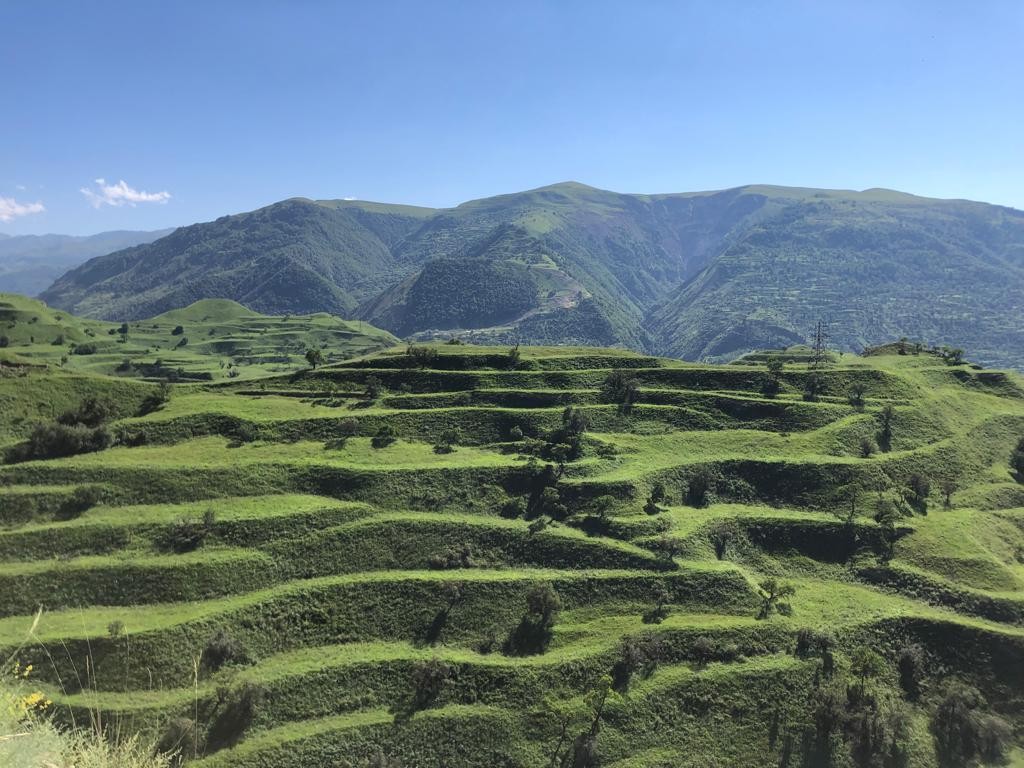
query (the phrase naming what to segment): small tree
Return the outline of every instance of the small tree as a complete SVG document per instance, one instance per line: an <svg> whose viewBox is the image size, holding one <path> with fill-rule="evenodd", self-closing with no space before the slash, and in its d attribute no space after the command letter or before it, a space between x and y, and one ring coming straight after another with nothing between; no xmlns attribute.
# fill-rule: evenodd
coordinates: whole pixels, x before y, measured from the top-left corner
<svg viewBox="0 0 1024 768"><path fill-rule="evenodd" d="M324 356L321 350L312 348L306 350L305 355L305 359L312 369L315 370L318 365L322 365L325 360Z"/></svg>
<svg viewBox="0 0 1024 768"><path fill-rule="evenodd" d="M373 401L377 399L382 395L383 387L381 380L376 375L371 375L367 377L364 385L365 387L364 397L368 400Z"/></svg>
<svg viewBox="0 0 1024 768"><path fill-rule="evenodd" d="M917 644L904 647L900 652L897 663L900 685L910 700L917 700L922 692L922 684L925 673L925 658L923 649Z"/></svg>
<svg viewBox="0 0 1024 768"><path fill-rule="evenodd" d="M740 532L734 520L721 520L714 524L709 533L709 537L714 548L717 560L723 560L731 543L738 537Z"/></svg>
<svg viewBox="0 0 1024 768"><path fill-rule="evenodd" d="M690 506L697 507L704 507L708 505L709 501L709 495L712 491L714 486L714 477L710 470L702 468L697 470L689 480L687 488L686 497L687 502Z"/></svg>
<svg viewBox="0 0 1024 768"><path fill-rule="evenodd" d="M944 504L945 508L950 508L952 505L951 497L956 491L958 487L957 482L954 478L948 476L940 479L940 490L943 496Z"/></svg>
<svg viewBox="0 0 1024 768"><path fill-rule="evenodd" d="M662 583L658 583L655 587L652 595L654 602L654 607L643 615L642 620L646 623L660 624L669 614L668 604L671 599L671 595Z"/></svg>
<svg viewBox="0 0 1024 768"><path fill-rule="evenodd" d="M824 383L821 377L817 373L812 373L805 379L805 386L803 394L803 400L813 402L818 400L824 388Z"/></svg>
<svg viewBox="0 0 1024 768"><path fill-rule="evenodd" d="M122 343L127 342L129 335L129 325L127 322L123 322L119 327L117 332L120 336L120 340Z"/></svg>
<svg viewBox="0 0 1024 768"><path fill-rule="evenodd" d="M866 386L860 382L854 382L850 387L848 395L848 402L853 406L857 408L863 407L864 403L864 395L866 391Z"/></svg>
<svg viewBox="0 0 1024 768"><path fill-rule="evenodd" d="M624 692L628 689L633 676L638 674L643 678L649 677L666 655L666 649L664 643L657 635L646 634L638 637L628 637L623 640L620 646L618 659L612 669L613 687L620 692Z"/></svg>
<svg viewBox="0 0 1024 768"><path fill-rule="evenodd" d="M862 437L859 444L859 454L861 458L867 459L874 455L874 454L877 449L875 442L869 437Z"/></svg>
<svg viewBox="0 0 1024 768"><path fill-rule="evenodd" d="M837 644L835 636L831 632L802 627L797 633L797 640L794 655L803 659L818 658L822 659L822 672L825 677L831 677L835 668L835 660L834 655Z"/></svg>
<svg viewBox="0 0 1024 768"><path fill-rule="evenodd" d="M679 540L666 534L664 534L652 542L649 546L666 566L676 567L675 559L682 551L682 546Z"/></svg>
<svg viewBox="0 0 1024 768"><path fill-rule="evenodd" d="M521 355L519 346L517 343L507 351L507 367L514 370L519 364L521 359Z"/></svg>
<svg viewBox="0 0 1024 768"><path fill-rule="evenodd" d="M762 602L758 618L767 619L777 612L787 616L793 612L787 598L794 596L797 589L791 584L780 582L771 576L760 583L758 592Z"/></svg>
<svg viewBox="0 0 1024 768"><path fill-rule="evenodd" d="M895 409L890 405L886 405L879 413L878 417L880 426L877 442L882 451L887 452L891 451L893 432L893 424L895 416Z"/></svg>
<svg viewBox="0 0 1024 768"><path fill-rule="evenodd" d="M868 682L884 675L887 668L885 660L877 653L869 648L862 646L856 649L852 655L850 672L857 679L861 689L865 688Z"/></svg>
<svg viewBox="0 0 1024 768"><path fill-rule="evenodd" d="M928 478L918 473L914 473L908 479L907 483L906 500L917 510L923 514L927 513L927 501L931 491L931 484Z"/></svg>
<svg viewBox="0 0 1024 768"><path fill-rule="evenodd" d="M1004 762L1012 742L1012 728L1005 720L988 712L987 702L978 690L966 685L955 683L948 687L935 710L930 725L940 763L945 768L960 768L981 762L998 764Z"/></svg>
<svg viewBox="0 0 1024 768"><path fill-rule="evenodd" d="M612 509L615 507L616 501L615 497L606 494L596 498L592 503L592 507L594 511L595 516L602 522L606 521Z"/></svg>
<svg viewBox="0 0 1024 768"><path fill-rule="evenodd" d="M562 602L558 594L550 583L545 582L532 587L527 594L527 609L529 614L537 619L539 625L546 628L553 627L562 608Z"/></svg>
<svg viewBox="0 0 1024 768"><path fill-rule="evenodd" d="M601 398L603 402L615 404L619 406L620 411L627 412L639 400L639 384L635 376L622 369L614 369L607 376L602 386L601 393Z"/></svg>

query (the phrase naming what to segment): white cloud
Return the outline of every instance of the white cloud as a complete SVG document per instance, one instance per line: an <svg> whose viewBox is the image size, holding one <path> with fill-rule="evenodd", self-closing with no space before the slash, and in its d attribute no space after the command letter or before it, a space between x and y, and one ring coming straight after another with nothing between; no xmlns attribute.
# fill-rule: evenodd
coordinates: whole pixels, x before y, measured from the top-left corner
<svg viewBox="0 0 1024 768"><path fill-rule="evenodd" d="M13 198L4 197L0 196L0 222L9 222L16 218L45 211L45 207L41 202L29 203L20 203Z"/></svg>
<svg viewBox="0 0 1024 768"><path fill-rule="evenodd" d="M108 205L116 207L127 205L134 207L137 203L146 203L151 202L163 204L171 198L170 192L164 191L153 193L137 190L129 186L125 181L121 180L115 184L107 184L104 178L99 178L95 180L96 188L80 188L81 192L89 201L93 207L98 209L103 205Z"/></svg>
<svg viewBox="0 0 1024 768"><path fill-rule="evenodd" d="M28 188L25 185L21 184L16 184L16 189L20 191L24 191Z"/></svg>
<svg viewBox="0 0 1024 768"><path fill-rule="evenodd" d="M354 197L349 196L342 199L345 201L354 201L357 199Z"/></svg>

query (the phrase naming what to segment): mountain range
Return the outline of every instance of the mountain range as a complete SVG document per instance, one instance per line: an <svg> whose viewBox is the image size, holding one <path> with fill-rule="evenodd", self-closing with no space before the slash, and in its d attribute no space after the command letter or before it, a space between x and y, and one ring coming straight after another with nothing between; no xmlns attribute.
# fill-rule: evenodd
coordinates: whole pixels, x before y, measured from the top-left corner
<svg viewBox="0 0 1024 768"><path fill-rule="evenodd" d="M54 234L13 236L0 234L0 292L17 293L34 296L46 288L63 273L91 258L139 244L151 242L170 233L174 229L164 229L156 231L111 231L89 236L75 236Z"/></svg>
<svg viewBox="0 0 1024 768"><path fill-rule="evenodd" d="M884 189L855 191L749 186L721 191L655 195L621 194L571 182L436 209L346 200L290 199L253 211L180 228L158 239L94 258L57 279L40 297L52 306L86 316L115 320L143 318L209 297L231 298L259 312L278 314L324 311L363 319L401 336L417 339L463 335L478 341L615 345L694 360L726 360L757 348L805 342L819 320L825 321L832 347L853 350L901 336L939 344L957 344L978 362L1024 367L1024 211L972 201L930 199Z"/></svg>

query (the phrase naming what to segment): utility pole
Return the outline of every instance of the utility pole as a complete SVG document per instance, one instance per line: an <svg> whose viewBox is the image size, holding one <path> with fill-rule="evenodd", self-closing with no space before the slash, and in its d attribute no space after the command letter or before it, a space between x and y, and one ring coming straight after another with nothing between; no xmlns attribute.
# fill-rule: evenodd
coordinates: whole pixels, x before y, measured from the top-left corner
<svg viewBox="0 0 1024 768"><path fill-rule="evenodd" d="M816 326L813 345L813 354L811 368L816 369L822 366L826 361L827 348L826 343L829 335L825 332L823 322L819 320Z"/></svg>

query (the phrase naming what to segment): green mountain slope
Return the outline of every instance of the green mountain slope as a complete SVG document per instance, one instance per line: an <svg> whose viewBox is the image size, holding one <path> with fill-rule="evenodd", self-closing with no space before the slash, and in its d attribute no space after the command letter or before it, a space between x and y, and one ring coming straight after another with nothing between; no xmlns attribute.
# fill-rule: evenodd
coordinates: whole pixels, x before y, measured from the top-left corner
<svg viewBox="0 0 1024 768"><path fill-rule="evenodd" d="M0 236L0 291L34 296L44 290L65 272L92 258L143 243L148 243L167 235L174 230L167 229L155 231L110 231L88 236L48 235Z"/></svg>
<svg viewBox="0 0 1024 768"><path fill-rule="evenodd" d="M387 350L330 365L250 380L177 385L157 408L141 407L157 385L49 367L0 376L0 655L33 671L17 684L54 702L48 712L60 725L108 723L121 737L140 732L182 752L194 768L308 768L312 766L552 766L790 768L979 765L951 749L983 743L988 766L1024 745L1024 478L1010 463L1024 432L1024 378L886 346L867 358L836 354L812 371L804 349L752 356L731 365L690 364L607 348L477 346L444 344ZM53 420L91 397L104 404L111 445L102 450L24 460L25 422ZM153 320L187 324L257 321L239 306L217 300Z"/></svg>
<svg viewBox="0 0 1024 768"><path fill-rule="evenodd" d="M251 212L181 228L150 245L132 248L94 259L56 281L41 297L50 305L85 315L113 319L134 319L166 311L203 298L231 298L257 311L274 313L327 311L338 314L350 314L359 301L378 293L392 281L397 264L389 249L399 237L414 228L428 211L402 206L370 206L364 209L353 203L322 204L295 198Z"/></svg>
<svg viewBox="0 0 1024 768"><path fill-rule="evenodd" d="M932 343L964 343L981 362L1024 366L1024 329L1014 320L1024 309L1024 212L979 203L927 199L888 190L847 191L757 186L714 192L656 195L620 194L570 182L523 192L483 199L438 211L360 202L291 200L254 212L182 229L155 243L99 258L64 276L42 296L51 305L109 319L143 316L203 297L228 297L263 312L325 310L359 317L403 336L425 339L463 334L478 341L611 344L694 359L726 359L767 344L805 341L818 319L829 321L834 342L852 351L901 335Z"/></svg>

